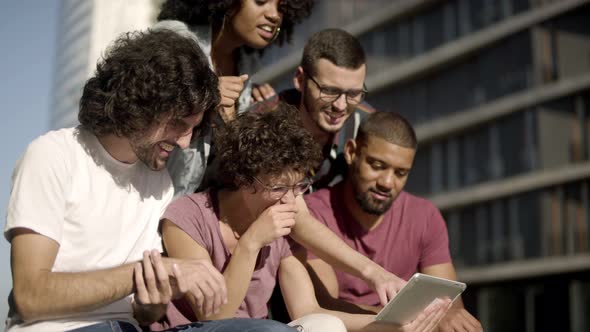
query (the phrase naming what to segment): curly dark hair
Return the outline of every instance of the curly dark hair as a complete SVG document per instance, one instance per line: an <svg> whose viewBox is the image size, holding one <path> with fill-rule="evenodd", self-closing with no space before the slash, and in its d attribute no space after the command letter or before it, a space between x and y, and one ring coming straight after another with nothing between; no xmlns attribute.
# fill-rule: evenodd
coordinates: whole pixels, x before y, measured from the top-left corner
<svg viewBox="0 0 590 332"><path fill-rule="evenodd" d="M206 115L213 111L220 100L217 77L209 67L208 60L196 42L171 31L151 31L145 32L129 32L117 39L99 62L94 76L86 82L80 102L79 121L84 128L99 136L113 133L119 136L128 137L151 126L165 115L170 115L174 118L181 118L204 111Z"/></svg>
<svg viewBox="0 0 590 332"><path fill-rule="evenodd" d="M181 21L189 25L210 25L215 29L220 27L224 17L228 12L237 12L241 5L241 0L168 0L163 3L160 14L158 16L158 20L176 20ZM282 0L279 4L278 10L284 15L280 27L282 29L275 42L280 46L287 42L291 41L295 25L299 24L310 15L315 2L315 0ZM244 46L244 50L248 53L254 51L250 48Z"/></svg>
<svg viewBox="0 0 590 332"><path fill-rule="evenodd" d="M276 107L261 110L257 112L246 112L241 114L233 121L217 132L216 141L218 151L219 165L219 187L231 190L249 186L253 183L254 177L263 174L273 176L279 176L286 171L294 171L306 174L320 163L322 159L321 149L319 145L302 125L298 110L293 106L280 102Z"/></svg>

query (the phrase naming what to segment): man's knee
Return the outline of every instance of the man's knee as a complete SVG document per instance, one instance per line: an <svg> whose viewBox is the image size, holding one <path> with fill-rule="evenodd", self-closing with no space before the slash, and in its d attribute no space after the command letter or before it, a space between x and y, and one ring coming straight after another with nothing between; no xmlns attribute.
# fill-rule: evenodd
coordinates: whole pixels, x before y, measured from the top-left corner
<svg viewBox="0 0 590 332"><path fill-rule="evenodd" d="M288 324L291 326L295 326L298 325L302 326L305 332L318 332L322 331L341 332L346 332L346 328L342 320L335 316L327 314L311 314L302 317Z"/></svg>

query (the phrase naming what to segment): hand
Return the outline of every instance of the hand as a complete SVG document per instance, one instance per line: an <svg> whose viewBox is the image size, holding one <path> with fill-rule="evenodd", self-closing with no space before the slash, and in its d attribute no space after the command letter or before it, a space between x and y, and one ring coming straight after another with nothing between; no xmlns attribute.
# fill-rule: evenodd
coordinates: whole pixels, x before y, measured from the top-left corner
<svg viewBox="0 0 590 332"><path fill-rule="evenodd" d="M462 331L471 332L482 332L483 330L481 323L479 321L463 308L451 308L447 313L442 319L439 325L439 332L458 332Z"/></svg>
<svg viewBox="0 0 590 332"><path fill-rule="evenodd" d="M258 250L279 238L290 234L292 228L295 224L295 216L297 212L297 208L295 204L278 203L267 208L249 227L239 241L246 241L253 249Z"/></svg>
<svg viewBox="0 0 590 332"><path fill-rule="evenodd" d="M173 298L177 298L181 297L187 293L193 297L198 310L205 316L208 316L219 311L219 307L223 304L227 303L227 290L224 277L208 260L170 259L173 278L171 282L173 293Z"/></svg>
<svg viewBox="0 0 590 332"><path fill-rule="evenodd" d="M244 82L248 79L248 75L245 74L240 76L223 76L219 77L219 90L221 99L218 110L224 121L229 121L234 119L236 114L235 106L236 102L240 95L244 87Z"/></svg>
<svg viewBox="0 0 590 332"><path fill-rule="evenodd" d="M134 267L134 280L136 289L133 303L134 315L141 324L148 324L157 320L165 314L167 305L171 300L173 292L170 284L169 277L161 258L160 253L156 250L144 252L142 262L138 262Z"/></svg>
<svg viewBox="0 0 590 332"><path fill-rule="evenodd" d="M385 306L399 291L402 287L403 288L408 282L387 271L380 266L375 263L376 269L371 269L371 271L365 279L377 293L379 297L382 306Z"/></svg>
<svg viewBox="0 0 590 332"><path fill-rule="evenodd" d="M264 83L259 85L260 84L253 85L252 90L252 97L255 102L262 101L270 98L276 94L275 90L268 83Z"/></svg>
<svg viewBox="0 0 590 332"><path fill-rule="evenodd" d="M423 312L419 314L415 320L408 324L400 327L400 332L429 332L434 330L449 309L451 305L451 301L448 299L435 299Z"/></svg>

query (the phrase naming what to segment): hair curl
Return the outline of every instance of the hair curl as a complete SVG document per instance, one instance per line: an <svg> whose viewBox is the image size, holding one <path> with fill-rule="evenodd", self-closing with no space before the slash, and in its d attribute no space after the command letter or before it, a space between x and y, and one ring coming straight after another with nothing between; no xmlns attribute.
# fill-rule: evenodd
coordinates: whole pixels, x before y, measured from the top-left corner
<svg viewBox="0 0 590 332"><path fill-rule="evenodd" d="M113 133L119 136L128 137L147 128L166 115L179 118L205 111L205 115L213 111L220 99L218 89L218 79L209 67L207 59L197 43L174 32L165 30L148 32L129 32L117 39L99 62L94 76L86 82L80 102L79 121L84 128L99 136Z"/></svg>
<svg viewBox="0 0 590 332"><path fill-rule="evenodd" d="M163 3L160 14L158 16L158 20L176 20L181 21L189 25L210 25L214 27L221 27L225 15L230 12L239 10L241 6L241 0L168 0ZM281 33L277 36L276 43L280 46L292 40L295 25L299 24L310 15L315 2L315 0L280 0L278 11L284 15L281 24ZM256 51L248 47L243 48L248 53Z"/></svg>
<svg viewBox="0 0 590 332"><path fill-rule="evenodd" d="M254 177L263 174L273 176L280 176L286 171L294 171L306 174L321 162L322 156L320 147L302 125L298 110L290 105L281 102L274 108L263 109L259 112L246 112L241 114L224 128L217 133L216 140L219 162L219 185L223 188L231 190L249 186L253 183Z"/></svg>

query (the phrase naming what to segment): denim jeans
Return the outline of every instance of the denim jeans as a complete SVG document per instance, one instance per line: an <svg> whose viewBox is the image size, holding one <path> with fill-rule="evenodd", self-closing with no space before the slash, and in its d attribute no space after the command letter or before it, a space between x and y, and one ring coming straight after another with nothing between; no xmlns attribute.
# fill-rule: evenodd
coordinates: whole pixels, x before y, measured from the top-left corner
<svg viewBox="0 0 590 332"><path fill-rule="evenodd" d="M297 329L276 321L264 319L232 318L234 319L229 319L209 321L197 322L185 325L181 325L166 331L181 332L179 331L188 332L269 332L296 332Z"/></svg>
<svg viewBox="0 0 590 332"><path fill-rule="evenodd" d="M66 332L126 332L138 332L137 328L134 325L127 322L121 321L110 320L104 322L83 327L68 331Z"/></svg>
<svg viewBox="0 0 590 332"><path fill-rule="evenodd" d="M234 318L232 319L217 320L211 321L195 322L190 324L182 325L165 331L178 332L267 332L296 332L297 329L276 321L265 319ZM117 321L109 321L84 327L69 331L72 332L137 332L134 326L128 323Z"/></svg>

